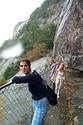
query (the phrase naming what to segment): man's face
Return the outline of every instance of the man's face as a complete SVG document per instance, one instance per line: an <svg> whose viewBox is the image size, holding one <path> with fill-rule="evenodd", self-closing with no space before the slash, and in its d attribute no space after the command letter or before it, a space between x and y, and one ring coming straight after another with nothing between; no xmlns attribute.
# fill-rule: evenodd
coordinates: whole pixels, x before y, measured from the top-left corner
<svg viewBox="0 0 83 125"><path fill-rule="evenodd" d="M25 74L29 74L31 72L31 68L27 65L27 63L23 61L24 62L20 62L20 71Z"/></svg>

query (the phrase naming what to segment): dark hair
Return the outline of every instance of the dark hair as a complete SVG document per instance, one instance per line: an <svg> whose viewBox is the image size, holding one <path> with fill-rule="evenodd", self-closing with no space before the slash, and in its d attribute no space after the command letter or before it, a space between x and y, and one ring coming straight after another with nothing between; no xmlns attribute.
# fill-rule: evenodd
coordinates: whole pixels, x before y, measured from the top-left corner
<svg viewBox="0 0 83 125"><path fill-rule="evenodd" d="M31 64L31 63L29 59L25 58L19 60L19 64L20 66L20 62L26 62L26 63L30 68Z"/></svg>

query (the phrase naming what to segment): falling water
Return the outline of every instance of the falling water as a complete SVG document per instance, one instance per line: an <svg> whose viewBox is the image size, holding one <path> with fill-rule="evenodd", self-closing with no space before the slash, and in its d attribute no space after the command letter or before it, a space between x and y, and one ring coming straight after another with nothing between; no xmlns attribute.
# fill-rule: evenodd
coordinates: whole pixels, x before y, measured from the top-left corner
<svg viewBox="0 0 83 125"><path fill-rule="evenodd" d="M2 46L0 49L0 58L4 59L4 58L8 59L6 58L11 58L16 57L22 54L23 50L23 48L21 42L17 42L16 40L8 40L10 41L6 41Z"/></svg>
<svg viewBox="0 0 83 125"><path fill-rule="evenodd" d="M10 58L19 56L23 51L23 48L21 44L19 43L17 43L17 44L13 46L8 48L1 51L0 56L2 58Z"/></svg>

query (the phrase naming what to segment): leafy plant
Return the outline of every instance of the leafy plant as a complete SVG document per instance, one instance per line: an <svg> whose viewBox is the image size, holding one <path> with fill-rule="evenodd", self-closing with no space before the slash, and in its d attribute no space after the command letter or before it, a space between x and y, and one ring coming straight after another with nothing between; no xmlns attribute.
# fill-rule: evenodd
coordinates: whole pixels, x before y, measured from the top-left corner
<svg viewBox="0 0 83 125"><path fill-rule="evenodd" d="M9 66L8 67L5 72L4 74L4 78L7 80L11 78L13 76L18 72L18 64L17 63L13 63Z"/></svg>
<svg viewBox="0 0 83 125"><path fill-rule="evenodd" d="M46 44L42 42L43 43L40 43L34 44L33 49L27 53L27 55L28 59L33 60L35 60L41 57L45 56L45 55L48 51L47 45Z"/></svg>
<svg viewBox="0 0 83 125"><path fill-rule="evenodd" d="M4 77L0 77L0 86L4 85L7 81L6 80Z"/></svg>

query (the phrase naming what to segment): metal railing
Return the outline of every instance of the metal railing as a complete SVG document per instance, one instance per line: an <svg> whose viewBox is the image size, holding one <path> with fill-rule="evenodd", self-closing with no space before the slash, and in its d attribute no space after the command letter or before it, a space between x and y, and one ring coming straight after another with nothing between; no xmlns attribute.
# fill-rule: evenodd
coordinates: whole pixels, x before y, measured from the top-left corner
<svg viewBox="0 0 83 125"><path fill-rule="evenodd" d="M25 125L29 124L30 121L27 121L30 119L32 111L31 110L31 104L30 99L31 101L30 97L31 98L29 93L28 90L27 85L25 84L15 85L17 84L10 84L10 85L5 87L0 90L0 125Z"/></svg>
<svg viewBox="0 0 83 125"><path fill-rule="evenodd" d="M7 84L6 84L0 87L0 125L30 125L32 114L31 98L31 95L28 90L27 84L15 84L9 83ZM49 79L49 75L47 73L48 71L45 72L40 74L44 77L42 78Z"/></svg>

